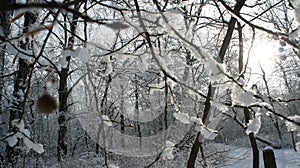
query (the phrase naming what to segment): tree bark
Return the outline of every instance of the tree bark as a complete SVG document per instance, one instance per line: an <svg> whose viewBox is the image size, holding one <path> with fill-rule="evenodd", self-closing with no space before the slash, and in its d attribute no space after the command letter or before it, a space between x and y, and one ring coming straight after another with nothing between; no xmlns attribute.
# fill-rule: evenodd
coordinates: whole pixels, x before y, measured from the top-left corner
<svg viewBox="0 0 300 168"><path fill-rule="evenodd" d="M237 22L236 18L232 17L231 18L228 24L228 29L227 31L221 47L219 54L219 58L222 60L224 60L225 55L226 51L228 48L235 26L236 20ZM246 0L238 0L234 8L234 11L237 13L239 13L241 9L244 5Z"/></svg>
<svg viewBox="0 0 300 168"><path fill-rule="evenodd" d="M234 29L236 21L237 20L233 17L232 16L228 25L228 29L222 44L219 54L219 61L222 62L223 62L225 55L227 49L230 43ZM196 158L199 151L199 147L201 146L200 138L199 140L201 134L199 133L197 133L196 138L192 147L192 148L188 162L188 168L194 168ZM213 89L210 83L207 98L205 103L205 107L203 115L202 122L206 125L209 120L210 110L210 101L214 93L212 91L216 89L214 87ZM239 13L241 9L245 3L246 0L239 0L235 6L234 9L235 12Z"/></svg>
<svg viewBox="0 0 300 168"><path fill-rule="evenodd" d="M196 136L196 138L193 144L190 154L187 166L187 168L194 168L195 164L195 163L199 149L201 145L202 141L201 133L199 131ZM208 124L209 118L210 109L211 105L210 101L211 101L213 94L213 89L210 83L208 90L207 97L205 102L205 106L203 114L202 121L204 125Z"/></svg>
<svg viewBox="0 0 300 168"><path fill-rule="evenodd" d="M12 13L12 11L1 11L0 14L0 30L2 30L2 33L0 33L0 40L4 42L7 41L8 37L8 36L10 33L10 26L9 22L10 16ZM0 76L3 76L4 72L5 62L5 52L6 46L4 45L2 45L0 49ZM4 85L4 80L2 77L0 80L0 101L1 103L0 108L0 112L1 118L3 114L4 115L2 111L2 105L3 97L2 97ZM6 151L6 155L7 153L9 160L7 160L11 163L15 162L14 161L14 159L9 157L13 156L13 149L8 145L7 144ZM15 0L9 0L5 1L0 1L0 5L3 6L7 6L10 4L15 2ZM4 133L1 126L0 133L1 131L0 136L4 136ZM4 160L1 161L4 162Z"/></svg>
<svg viewBox="0 0 300 168"><path fill-rule="evenodd" d="M259 149L258 149L255 136L253 132L252 132L248 134L250 142L252 148L253 156L253 168L258 168L259 166ZM240 24L238 24L239 43L239 63L238 67L239 69L239 73L242 73L243 69L243 41L242 28ZM248 124L251 118L249 109L245 107L244 109L245 123ZM241 74L242 79L243 78L243 74Z"/></svg>
<svg viewBox="0 0 300 168"><path fill-rule="evenodd" d="M58 132L58 143L57 145L58 161L60 161L64 158L68 151L68 147L66 141L66 135L68 130L66 118L66 114L68 111L68 88L69 66L71 58L69 55L67 58L66 56L67 66L63 68L62 68L60 73L59 74L60 81L59 86L59 112L58 123L59 127ZM73 17L71 21L70 22L70 31L71 35L69 37L67 41L67 49L72 49L74 45L76 30L77 25L77 21L79 17L77 14L73 13ZM77 2L73 5L75 10L79 10L79 2Z"/></svg>
<svg viewBox="0 0 300 168"><path fill-rule="evenodd" d="M14 130L13 129L11 123L12 121L16 119L20 119L21 120L22 113L23 103L24 96L19 94L21 93L25 93L26 89L26 80L28 76L29 70L29 65L27 61L28 60L22 59L24 58L19 57L18 62L18 67L17 76L15 80L14 85L13 98L12 105L9 112L10 116L9 118L10 122L10 129ZM28 32L28 27L36 22L36 17L34 13L30 12L26 12L24 15L24 21L23 25L24 25L23 33L24 33ZM20 153L12 148L14 147L7 146L7 148L8 162L13 165L17 162L16 157ZM28 46L30 42L27 38L24 43L22 40L20 43L20 47L25 50L28 50Z"/></svg>
<svg viewBox="0 0 300 168"><path fill-rule="evenodd" d="M68 106L67 102L68 98L67 81L69 68L68 68L70 60L70 59L66 61L68 61L68 65L66 68L62 68L62 69L59 75L60 80L59 87L59 110L58 115L59 113L58 122L59 127L58 132L58 143L57 147L58 157L58 161L61 161L63 158L67 153L67 144L65 141L65 139L67 131L67 126L65 114L66 113L68 112Z"/></svg>
<svg viewBox="0 0 300 168"><path fill-rule="evenodd" d="M257 145L255 136L253 132L252 132L248 134L250 142L252 148L253 158L253 163L252 161L253 167L254 168L259 168L259 150ZM250 116L250 111L246 108L244 108L245 121L247 125L248 122L249 124Z"/></svg>

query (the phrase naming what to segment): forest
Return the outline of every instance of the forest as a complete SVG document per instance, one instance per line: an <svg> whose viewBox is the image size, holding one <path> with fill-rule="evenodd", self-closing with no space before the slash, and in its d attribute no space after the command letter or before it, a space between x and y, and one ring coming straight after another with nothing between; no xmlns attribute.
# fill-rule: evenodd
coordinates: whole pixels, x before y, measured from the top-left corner
<svg viewBox="0 0 300 168"><path fill-rule="evenodd" d="M276 167L300 167L300 0L0 0L0 167L35 168L97 167L102 168L215 168L268 167L265 158L267 151L273 152Z"/></svg>

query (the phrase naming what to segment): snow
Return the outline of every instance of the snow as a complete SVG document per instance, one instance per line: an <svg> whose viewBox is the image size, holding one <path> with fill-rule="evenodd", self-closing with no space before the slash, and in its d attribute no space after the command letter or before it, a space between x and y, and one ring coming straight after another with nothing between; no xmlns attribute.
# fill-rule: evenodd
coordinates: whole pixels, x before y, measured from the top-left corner
<svg viewBox="0 0 300 168"><path fill-rule="evenodd" d="M253 98L253 94L252 92L243 90L241 87L236 84L234 84L232 88L232 92L231 95L232 99L232 103L235 105L236 104L247 106L252 104L254 99Z"/></svg>
<svg viewBox="0 0 300 168"><path fill-rule="evenodd" d="M150 89L154 88L161 89L165 86L165 82L163 81L159 83L150 84L147 86L151 88Z"/></svg>
<svg viewBox="0 0 300 168"><path fill-rule="evenodd" d="M68 64L67 57L65 54L61 54L63 55L61 59L60 58L60 62L61 68L67 68Z"/></svg>
<svg viewBox="0 0 300 168"><path fill-rule="evenodd" d="M106 65L107 63L106 68L104 72L100 72L100 75L104 77L109 75L113 70L112 65L110 58L110 56L106 56Z"/></svg>
<svg viewBox="0 0 300 168"><path fill-rule="evenodd" d="M258 104L262 107L265 107L269 109L273 109L273 108L269 103L265 102L261 102Z"/></svg>
<svg viewBox="0 0 300 168"><path fill-rule="evenodd" d="M216 130L211 129L203 125L199 125L195 127L196 130L202 133L200 134L203 135L204 139L212 140L215 139L216 136L218 135Z"/></svg>
<svg viewBox="0 0 300 168"><path fill-rule="evenodd" d="M166 148L170 148L175 146L173 142L169 141L166 141L166 146L165 144Z"/></svg>
<svg viewBox="0 0 300 168"><path fill-rule="evenodd" d="M79 47L76 49L78 58L84 63L87 63L91 58L91 57L87 48L83 48Z"/></svg>
<svg viewBox="0 0 300 168"><path fill-rule="evenodd" d="M112 123L107 115L102 115L102 119L104 124L107 126L112 126Z"/></svg>
<svg viewBox="0 0 300 168"><path fill-rule="evenodd" d="M200 132L201 132L201 135L203 135L204 139L213 140L218 135L218 131L214 130L210 128L209 128L203 124L201 119L196 117L191 117L190 121L196 124L196 125L195 129ZM217 125L219 118L214 118L210 121L212 122L208 125L213 125L215 127Z"/></svg>
<svg viewBox="0 0 300 168"><path fill-rule="evenodd" d="M300 127L295 124L288 121L285 122L285 123L288 130L289 131L298 131L296 130L300 129ZM295 121L296 122L300 123L300 116L299 115L295 115L293 116L289 116L288 118Z"/></svg>
<svg viewBox="0 0 300 168"><path fill-rule="evenodd" d="M16 120L11 121L12 126L18 128L20 132L23 132L24 128L25 124L24 126L24 121L23 120L15 119Z"/></svg>
<svg viewBox="0 0 300 168"><path fill-rule="evenodd" d="M189 115L187 113L177 112L178 113L174 113L173 115L176 119L185 124L189 124L190 122Z"/></svg>
<svg viewBox="0 0 300 168"><path fill-rule="evenodd" d="M67 57L67 56L76 57L77 54L75 53L77 52L69 49L64 49L66 50L62 50L62 54L61 52L62 56Z"/></svg>
<svg viewBox="0 0 300 168"><path fill-rule="evenodd" d="M295 1L293 1L293 5L295 8L294 13L295 11L295 17L297 22L300 23L300 6L299 2Z"/></svg>
<svg viewBox="0 0 300 168"><path fill-rule="evenodd" d="M66 59L70 56L70 57L77 58L83 62L83 63L87 63L91 58L91 57L87 48L78 47L75 51L68 49L62 50L62 55L61 64L62 68L66 68L68 63Z"/></svg>
<svg viewBox="0 0 300 168"><path fill-rule="evenodd" d="M229 110L227 106L225 104L215 101L211 101L211 105L215 107L217 109L224 113L228 111Z"/></svg>
<svg viewBox="0 0 300 168"><path fill-rule="evenodd" d="M149 55L142 55L139 57L142 64L142 69L144 70L148 70L149 64L147 61L150 57Z"/></svg>
<svg viewBox="0 0 300 168"><path fill-rule="evenodd" d="M23 139L23 141L28 150L32 149L36 152L40 154L44 152L43 145L36 143L35 143L30 139L30 134L29 130L24 128L24 122L25 121L16 119L12 121L12 126L17 127L19 132L13 133L9 133L7 136L6 141L8 142L9 146L13 147L18 143L19 139Z"/></svg>
<svg viewBox="0 0 300 168"><path fill-rule="evenodd" d="M165 148L163 151L162 155L160 156L164 159L170 159L170 160L174 159L173 150L172 148Z"/></svg>
<svg viewBox="0 0 300 168"><path fill-rule="evenodd" d="M174 8L176 9L171 9L164 12L164 14L167 19L168 20L165 20L159 19L159 24L165 26L166 31L172 35L174 35L176 36L172 30L173 27L176 31L181 31L185 29L184 26L184 18L180 11L181 10ZM164 23L167 22L167 24ZM172 28L171 27L172 24ZM182 33L184 33L183 31Z"/></svg>
<svg viewBox="0 0 300 168"><path fill-rule="evenodd" d="M295 144L296 146L296 150L299 151L300 149L300 141Z"/></svg>
<svg viewBox="0 0 300 168"><path fill-rule="evenodd" d="M40 154L42 154L44 152L43 145L32 142L31 140L26 137L25 136L23 140L24 142L24 143L29 150L31 149Z"/></svg>
<svg viewBox="0 0 300 168"><path fill-rule="evenodd" d="M276 161L276 164L278 168L296 168L300 167L300 162L299 157L300 159L300 153L296 152L291 149L282 149L278 150L274 150L275 157ZM231 163L226 163L228 164L220 167L225 168L252 168L252 153L250 148L239 148L239 149L230 153L228 157L233 157L237 158L238 157L242 157L242 159L237 159ZM264 168L263 155L261 150L259 156L260 156L259 167ZM244 154L239 154L244 151Z"/></svg>
<svg viewBox="0 0 300 168"><path fill-rule="evenodd" d="M208 167L219 168L252 168L252 152L251 148L232 146L221 144L215 143L211 143L210 145L205 145L205 149L212 148L220 152L211 156L206 152ZM179 151L175 149L172 152L170 148L163 150L162 157L158 162L158 163L150 167L157 168L168 167L173 168L186 167L187 157L188 159L189 152L185 151ZM62 167L72 167L76 168L83 167L91 167L106 168L103 164L105 159L97 155L90 155L85 157L80 155L80 158L74 157L73 159L67 160L59 164L51 165L51 168ZM298 168L300 165L300 152L296 152L291 149L277 149L273 150L275 155L277 167L280 168ZM132 158L129 158L127 164L127 160L122 163L112 160L110 161L109 168L119 165L119 167L144 167L153 161L156 158L148 158L148 162L140 158L137 159L134 166L128 166L130 161L132 162ZM259 167L261 168L265 167L264 166L262 149L260 149L259 158L260 156ZM197 162L195 167L201 167ZM197 161L201 160L201 155ZM213 158L214 162L210 160ZM174 157L172 161L172 157Z"/></svg>
<svg viewBox="0 0 300 168"><path fill-rule="evenodd" d="M201 119L196 117L191 117L190 121L195 123L199 125L203 124L202 123Z"/></svg>
<svg viewBox="0 0 300 168"><path fill-rule="evenodd" d="M271 146L267 146L262 150L274 150Z"/></svg>
<svg viewBox="0 0 300 168"><path fill-rule="evenodd" d="M110 50L113 46L116 40L116 33L113 29L106 26L100 26L98 27L91 27L89 33L89 38L87 47L90 52L90 53L97 54L104 54L108 52L110 52Z"/></svg>
<svg viewBox="0 0 300 168"><path fill-rule="evenodd" d="M17 55L18 54L18 50L13 46L11 45L13 44L7 43L6 42L7 52L12 55Z"/></svg>
<svg viewBox="0 0 300 168"><path fill-rule="evenodd" d="M254 134L258 133L261 127L261 112L260 114L259 112L255 114L255 118L251 119L247 125L246 134L249 135L249 133L253 132Z"/></svg>
<svg viewBox="0 0 300 168"><path fill-rule="evenodd" d="M285 121L286 126L289 132L293 131L297 131L297 136L300 137L300 126L297 125L288 121ZM300 117L299 115L295 115L293 116L289 116L288 118L298 123L300 123ZM296 144L296 149L299 150L300 150L300 142L299 140Z"/></svg>
<svg viewBox="0 0 300 168"><path fill-rule="evenodd" d="M12 135L7 138L6 139L6 140L11 148L12 147L13 147L17 144L18 140L16 133L15 135Z"/></svg>
<svg viewBox="0 0 300 168"><path fill-rule="evenodd" d="M170 159L170 160L174 159L173 151L174 147L174 143L170 141L166 141L166 144L161 156L163 159Z"/></svg>
<svg viewBox="0 0 300 168"><path fill-rule="evenodd" d="M222 83L226 81L227 79L227 78L224 73L225 73L225 68L224 64L221 64L216 61L216 60L211 57L207 57L207 60L205 61L208 68L209 68L210 74L209 78L213 85L214 84L221 83L222 81Z"/></svg>

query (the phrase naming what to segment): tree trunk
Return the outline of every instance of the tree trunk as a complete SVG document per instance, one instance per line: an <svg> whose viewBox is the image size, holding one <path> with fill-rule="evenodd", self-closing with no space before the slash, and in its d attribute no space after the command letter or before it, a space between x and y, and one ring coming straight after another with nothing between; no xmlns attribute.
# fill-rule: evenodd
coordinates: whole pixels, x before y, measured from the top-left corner
<svg viewBox="0 0 300 168"><path fill-rule="evenodd" d="M277 168L275 157L274 153L272 149L267 149L263 150L263 157L265 168Z"/></svg>
<svg viewBox="0 0 300 168"><path fill-rule="evenodd" d="M258 149L255 136L253 132L252 132L248 134L251 145L253 154L253 168L258 168L259 166L259 149ZM242 78L243 78L243 74L241 74L243 70L243 41L242 28L240 24L238 24L239 43L239 73L240 73ZM248 124L250 119L251 119L250 113L249 109L245 107L243 110L244 110L245 122L245 124Z"/></svg>
<svg viewBox="0 0 300 168"><path fill-rule="evenodd" d="M11 124L11 120L12 121L16 119L22 119L18 117L24 116L22 115L23 107L24 95L20 95L20 93L25 93L26 89L26 84L29 71L29 66L28 61L24 59L19 57L18 62L18 67L17 76L15 80L14 85L13 97L12 106L10 109L10 118L9 116L10 122L10 129L13 129ZM28 31L28 27L36 22L36 17L34 13L30 12L26 12L24 15L24 26L23 33L29 32ZM12 147L8 146L7 149L8 160L13 166L16 161L16 156L20 153L12 148ZM30 42L27 38L24 43L22 40L20 43L20 47L25 50L28 50L28 45L30 45Z"/></svg>
<svg viewBox="0 0 300 168"><path fill-rule="evenodd" d="M105 89L103 96L101 100L100 105L101 112L102 114L106 114L106 109L107 107L105 106L108 95L110 83L112 81L112 77L109 75L106 82ZM99 154L100 152L100 146L97 142L96 144L96 153ZM99 128L99 132L101 129L102 128Z"/></svg>
<svg viewBox="0 0 300 168"><path fill-rule="evenodd" d="M219 57L222 61L224 59L226 51L229 45L235 26L236 20L237 22L236 18L232 17L231 18L228 25L228 29L226 33L225 37L223 41L222 46L219 53ZM244 5L246 0L238 0L234 8L234 11L237 13L239 13L241 9Z"/></svg>
<svg viewBox="0 0 300 168"><path fill-rule="evenodd" d="M0 40L4 42L7 41L8 36L10 32L9 20L11 15L12 11L1 11L0 14L0 30L4 31L1 33L0 34ZM3 93L4 81L2 77L4 73L5 61L5 52L6 46L4 45L2 45L0 49L0 74L1 78L0 79L0 103L1 101L0 110L0 116L1 118L3 114L4 115L2 111L2 104L3 99L2 94ZM10 160L10 156L14 156L12 154L13 149L11 148L7 145L7 153L9 160L10 163L14 162L12 157ZM0 1L0 5L2 6L6 6L10 4L16 2L13 0L9 0L5 1ZM0 133L1 131L0 135L1 137L4 136L4 129L3 131L1 126ZM4 162L4 160L1 161ZM2 157L1 158L2 160Z"/></svg>
<svg viewBox="0 0 300 168"><path fill-rule="evenodd" d="M66 114L68 111L68 89L68 82L67 82L69 74L69 66L71 58L70 56L66 56L67 66L61 69L61 71L59 75L60 80L59 87L59 112L58 123L59 127L58 132L58 143L57 145L58 161L61 161L67 153L68 151L68 147L66 142L66 138L67 130L68 130L66 118ZM72 49L74 45L75 37L76 33L77 21L79 17L79 16L74 13L73 12L73 17L71 21L70 22L70 33L71 33L67 41L67 49ZM78 2L74 4L74 8L75 10L79 10L79 6Z"/></svg>
<svg viewBox="0 0 300 168"><path fill-rule="evenodd" d="M57 148L58 156L58 161L61 161L63 158L67 153L67 144L65 141L65 139L67 131L67 126L65 114L66 113L68 112L68 106L67 102L68 96L67 86L68 70L70 60L69 58L67 68L62 68L62 69L59 76L60 80L59 87L59 112L58 123L59 127L58 132L58 144Z"/></svg>
<svg viewBox="0 0 300 168"><path fill-rule="evenodd" d="M189 158L187 166L187 168L194 168L197 155L199 151L200 145L201 147L202 139L201 134L199 131L196 136L196 138L193 144ZM213 89L210 83L208 90L207 97L205 102L205 106L203 114L202 121L204 125L207 125L209 120L211 103L210 102L212 98L213 94Z"/></svg>
<svg viewBox="0 0 300 168"><path fill-rule="evenodd" d="M233 17L231 17L228 27L228 29L222 44L219 54L219 61L222 62L223 62L227 48L228 48L234 29L236 21L237 20ZM188 168L193 168L194 166L198 151L201 144L200 140L199 138L201 134L198 133L197 135L191 151L190 157L188 161ZM210 107L210 101L213 95L213 93L214 87L213 89L211 85L209 85L209 89L208 94L206 101L205 106L203 117L202 119L204 124L208 124L207 123L209 119ZM234 9L235 12L239 13L241 9L245 3L246 0L239 0L235 6Z"/></svg>

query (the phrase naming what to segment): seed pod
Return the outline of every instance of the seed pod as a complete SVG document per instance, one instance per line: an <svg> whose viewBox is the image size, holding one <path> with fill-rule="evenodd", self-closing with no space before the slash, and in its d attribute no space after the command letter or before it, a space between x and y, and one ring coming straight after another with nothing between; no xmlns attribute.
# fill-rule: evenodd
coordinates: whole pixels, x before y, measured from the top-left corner
<svg viewBox="0 0 300 168"><path fill-rule="evenodd" d="M38 98L37 105L38 110L42 113L48 115L54 113L58 107L58 103L55 97L51 96L46 90L45 92L42 96Z"/></svg>

